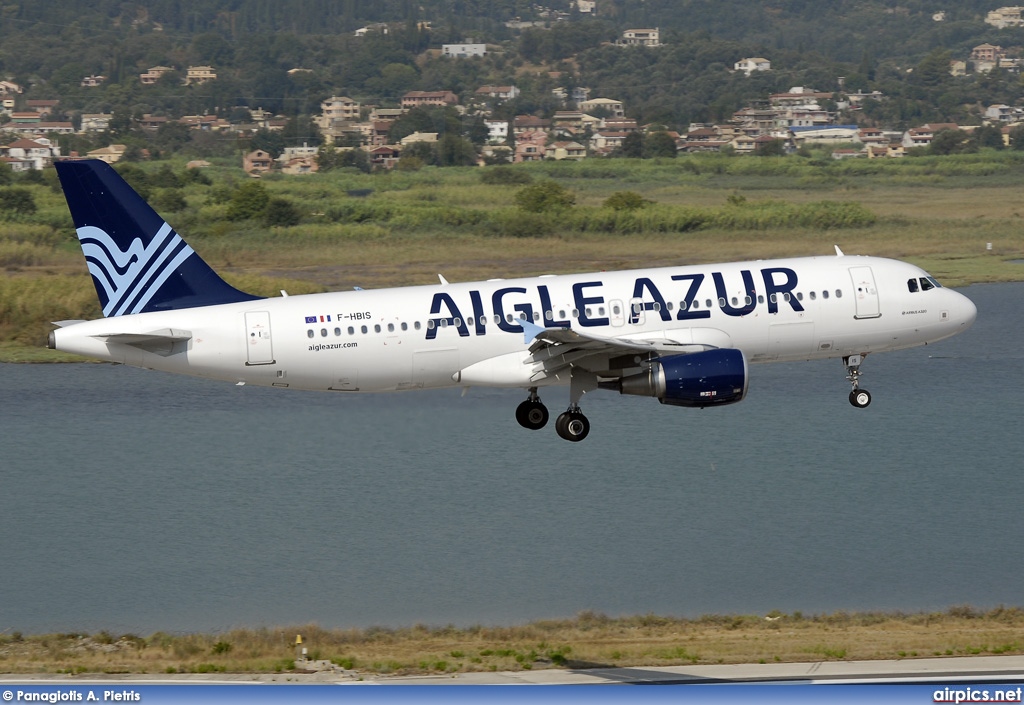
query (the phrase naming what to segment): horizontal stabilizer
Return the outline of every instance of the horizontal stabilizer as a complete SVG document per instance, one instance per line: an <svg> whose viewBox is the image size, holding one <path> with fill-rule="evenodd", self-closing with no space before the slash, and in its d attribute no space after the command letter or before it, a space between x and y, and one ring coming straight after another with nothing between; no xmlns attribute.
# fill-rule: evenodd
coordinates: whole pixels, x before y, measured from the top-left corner
<svg viewBox="0 0 1024 705"><path fill-rule="evenodd" d="M150 332L137 334L133 333L124 333L92 336L108 343L130 345L139 349L166 357L185 350L187 346L181 345L192 339L192 332L168 328Z"/></svg>

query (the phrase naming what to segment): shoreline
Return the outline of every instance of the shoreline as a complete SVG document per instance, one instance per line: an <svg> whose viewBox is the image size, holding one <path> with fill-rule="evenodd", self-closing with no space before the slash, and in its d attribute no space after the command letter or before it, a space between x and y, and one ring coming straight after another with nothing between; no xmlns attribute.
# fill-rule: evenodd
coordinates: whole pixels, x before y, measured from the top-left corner
<svg viewBox="0 0 1024 705"><path fill-rule="evenodd" d="M236 630L220 633L174 635L161 631L148 636L76 633L27 635L8 631L0 636L0 674L97 675L109 676L211 674L327 674L337 677L453 676L478 673L677 667L698 668L744 664L776 665L1024 655L1024 608L1000 606L986 611L958 605L943 612L837 612L829 614L706 615L690 619L646 614L614 618L586 611L572 619L538 621L516 626L427 627L423 625L401 628L325 629L312 625Z"/></svg>

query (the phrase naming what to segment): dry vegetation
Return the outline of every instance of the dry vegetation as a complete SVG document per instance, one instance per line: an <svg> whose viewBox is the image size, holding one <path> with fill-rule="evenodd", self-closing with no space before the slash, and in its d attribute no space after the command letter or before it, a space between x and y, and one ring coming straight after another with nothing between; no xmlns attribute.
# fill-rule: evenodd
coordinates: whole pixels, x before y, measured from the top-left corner
<svg viewBox="0 0 1024 705"><path fill-rule="evenodd" d="M791 614L705 616L689 619L650 615L614 618L586 611L569 620L542 621L514 627L428 627L327 630L311 625L274 629L240 630L217 634L172 635L160 632L145 638L132 635L80 634L23 635L9 632L0 637L0 673L180 673L233 672L266 673L295 671L295 635L300 633L312 659L327 659L356 675L523 670L543 668L573 668L736 663L805 662L1024 653L1024 610L1004 607L982 612L962 605L940 613L836 613L810 616Z"/></svg>

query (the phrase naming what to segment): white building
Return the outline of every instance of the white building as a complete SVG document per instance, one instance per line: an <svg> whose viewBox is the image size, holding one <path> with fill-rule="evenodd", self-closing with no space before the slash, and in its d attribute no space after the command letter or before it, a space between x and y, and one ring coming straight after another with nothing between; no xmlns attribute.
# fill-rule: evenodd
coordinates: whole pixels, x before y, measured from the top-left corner
<svg viewBox="0 0 1024 705"><path fill-rule="evenodd" d="M31 168L35 170L41 170L52 164L54 158L60 156L60 149L47 138L40 137L35 139L20 139L6 146L3 151L11 158L31 163Z"/></svg>
<svg viewBox="0 0 1024 705"><path fill-rule="evenodd" d="M442 55L447 57L460 58L465 58L475 56L483 56L487 54L486 44L444 44L442 47Z"/></svg>
<svg viewBox="0 0 1024 705"><path fill-rule="evenodd" d="M660 28L652 29L629 29L623 32L622 38L619 40L619 44L625 46L643 46L656 47L661 46L660 39Z"/></svg>
<svg viewBox="0 0 1024 705"><path fill-rule="evenodd" d="M587 113L600 109L605 111L608 116L618 118L625 117L623 102L617 100L605 98L595 98L582 101L578 103L578 107L582 112Z"/></svg>
<svg viewBox="0 0 1024 705"><path fill-rule="evenodd" d="M749 77L754 71L767 71L771 69L770 61L761 57L751 57L742 59L734 64L734 70L737 72L742 72Z"/></svg>
<svg viewBox="0 0 1024 705"><path fill-rule="evenodd" d="M507 141L509 132L509 125L508 121L489 120L483 120L488 129L488 141L494 144L499 144Z"/></svg>

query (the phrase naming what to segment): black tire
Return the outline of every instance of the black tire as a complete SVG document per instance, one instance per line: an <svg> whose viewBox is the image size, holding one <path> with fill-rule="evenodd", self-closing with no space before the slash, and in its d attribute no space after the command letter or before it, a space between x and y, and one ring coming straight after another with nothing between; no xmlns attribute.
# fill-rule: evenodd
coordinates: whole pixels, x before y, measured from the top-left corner
<svg viewBox="0 0 1024 705"><path fill-rule="evenodd" d="M544 427L547 423L549 419L549 414L547 408L539 401L526 400L519 405L516 410L516 421L523 427L530 430L538 430Z"/></svg>
<svg viewBox="0 0 1024 705"><path fill-rule="evenodd" d="M871 402L871 395L867 390L859 389L851 390L849 397L850 404L858 408L866 408Z"/></svg>
<svg viewBox="0 0 1024 705"><path fill-rule="evenodd" d="M561 438L573 442L578 442L585 439L589 433L590 429L590 422L581 412L566 412L559 416L556 422L556 430Z"/></svg>

